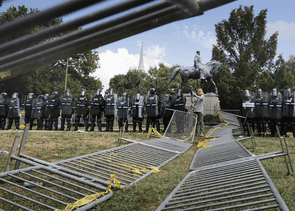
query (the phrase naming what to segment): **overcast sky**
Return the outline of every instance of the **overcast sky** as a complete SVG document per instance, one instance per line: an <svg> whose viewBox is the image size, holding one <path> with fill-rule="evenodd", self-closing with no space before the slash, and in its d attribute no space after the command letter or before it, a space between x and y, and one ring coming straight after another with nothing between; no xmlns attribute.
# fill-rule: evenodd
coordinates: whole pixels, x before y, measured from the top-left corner
<svg viewBox="0 0 295 211"><path fill-rule="evenodd" d="M216 43L215 25L224 19L228 19L231 11L240 5L245 6L249 6L254 5L254 11L256 16L262 9L267 9L267 38L276 31L279 31L277 55L283 54L283 58L287 60L290 54L295 55L295 21L294 16L295 0L282 0L278 1L270 0L239 0L211 10L206 12L201 16L196 17L171 23L167 25L141 33L101 47L95 50L99 52L100 61L99 59L100 68L98 68L94 75L102 80L105 91L109 86L109 80L115 75L120 74L124 74L131 68L137 68L139 64L139 60L141 44L143 41L145 72L151 67L158 66L159 63L163 63L168 66L176 65L187 66L192 66L195 53L198 49L201 53L202 64L211 61L212 45ZM62 2L65 0L9 0L0 8L0 12L6 11L11 6L17 6L24 5L29 8L36 8L42 10ZM86 9L81 12L63 17L64 22L100 9L97 5ZM114 0L112 1L106 1L108 5L122 0Z"/></svg>

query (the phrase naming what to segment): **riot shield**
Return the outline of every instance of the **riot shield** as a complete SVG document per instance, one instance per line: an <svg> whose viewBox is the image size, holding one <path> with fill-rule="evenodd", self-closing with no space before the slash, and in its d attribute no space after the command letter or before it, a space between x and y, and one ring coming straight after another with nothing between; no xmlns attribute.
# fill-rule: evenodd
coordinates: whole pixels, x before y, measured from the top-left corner
<svg viewBox="0 0 295 211"><path fill-rule="evenodd" d="M88 96L87 95L85 96L86 95L83 96L81 95L77 97L76 112L76 114L80 116L80 115L87 116L89 114L89 110L88 105L89 104L88 100Z"/></svg>
<svg viewBox="0 0 295 211"><path fill-rule="evenodd" d="M7 113L7 100L1 93L0 95L0 117L6 117Z"/></svg>
<svg viewBox="0 0 295 211"><path fill-rule="evenodd" d="M146 98L146 112L148 117L159 117L159 97L156 95L147 95Z"/></svg>
<svg viewBox="0 0 295 211"><path fill-rule="evenodd" d="M161 94L160 97L160 111L161 117L171 117L173 113L173 112L174 111L170 110L165 109L167 108L171 109L173 107L171 106L172 100L172 96L169 94Z"/></svg>
<svg viewBox="0 0 295 211"><path fill-rule="evenodd" d="M105 101L105 115L108 116L114 116L116 115L117 103L117 94L108 94L107 96L106 94Z"/></svg>
<svg viewBox="0 0 295 211"><path fill-rule="evenodd" d="M41 96L38 96L37 98L33 100L33 106L31 116L34 119L42 119L44 115L45 109L45 103L44 98L43 100Z"/></svg>
<svg viewBox="0 0 295 211"><path fill-rule="evenodd" d="M132 97L132 101L131 112L130 112L132 117L135 118L144 118L143 110L144 104L144 97L138 93L139 94L137 94Z"/></svg>
<svg viewBox="0 0 295 211"><path fill-rule="evenodd" d="M94 95L96 96L92 97L91 103L90 114L93 115L100 115L101 113L104 109L104 99L102 95Z"/></svg>
<svg viewBox="0 0 295 211"><path fill-rule="evenodd" d="M267 92L262 92L262 94L260 95L256 95L255 109L256 111L256 117L263 118L269 118L269 96Z"/></svg>
<svg viewBox="0 0 295 211"><path fill-rule="evenodd" d="M275 89L273 89L270 97L269 108L269 118L273 119L277 119L278 120L282 118L282 94L278 91Z"/></svg>
<svg viewBox="0 0 295 211"><path fill-rule="evenodd" d="M71 94L66 94L68 95L62 94L60 99L61 105L62 115L72 115L73 111L72 104L73 106L73 98Z"/></svg>
<svg viewBox="0 0 295 211"><path fill-rule="evenodd" d="M16 118L20 117L20 105L19 98L10 98L8 102L8 109L7 118Z"/></svg>
<svg viewBox="0 0 295 211"><path fill-rule="evenodd" d="M248 118L255 118L256 114L255 107L256 97L255 93L250 92L249 90L245 90L243 93L242 100L242 115Z"/></svg>
<svg viewBox="0 0 295 211"><path fill-rule="evenodd" d="M125 100L123 96L121 96L118 98L118 102L117 109L118 107L118 112L117 114L120 119L127 119L129 111L129 98L125 98Z"/></svg>

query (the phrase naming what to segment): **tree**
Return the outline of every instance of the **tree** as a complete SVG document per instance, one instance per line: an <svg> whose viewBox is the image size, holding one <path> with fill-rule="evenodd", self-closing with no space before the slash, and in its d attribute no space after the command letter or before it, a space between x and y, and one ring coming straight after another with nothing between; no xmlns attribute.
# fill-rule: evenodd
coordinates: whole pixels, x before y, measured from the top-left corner
<svg viewBox="0 0 295 211"><path fill-rule="evenodd" d="M66 59L64 59L44 66L25 75L21 75L1 82L0 87L1 91L5 91L10 95L14 92L18 92L20 96L32 92L36 95L50 93L53 91L63 92L65 85L65 81ZM67 86L71 91L74 96L79 94L82 88L88 89L88 94L93 93L98 88L102 88L102 84L100 80L90 75L92 73L99 67L97 62L99 59L98 52L94 51L88 51L79 54L69 59L68 80ZM21 18L31 13L40 12L36 9L28 9L24 6L19 6L18 9L15 7L11 7L4 13L0 14L0 25L6 22L17 18ZM62 19L54 19L37 26L30 30L24 31L21 33L17 33L12 37L7 37L1 41L5 42L23 35L32 33L54 25L62 23Z"/></svg>
<svg viewBox="0 0 295 211"><path fill-rule="evenodd" d="M253 7L244 7L244 10L241 5L239 8L232 11L228 20L225 20L215 25L217 37L217 46L213 45L212 58L221 62L227 67L235 79L233 83L235 88L231 94L234 98L231 104L231 108L240 108L240 101L243 90L252 88L260 73L264 72L271 63L276 53L278 32L274 33L269 39L265 39L266 31L266 18L267 10L261 10L259 14L254 18ZM220 92L220 96L225 93ZM225 98L225 96L221 96L221 98Z"/></svg>

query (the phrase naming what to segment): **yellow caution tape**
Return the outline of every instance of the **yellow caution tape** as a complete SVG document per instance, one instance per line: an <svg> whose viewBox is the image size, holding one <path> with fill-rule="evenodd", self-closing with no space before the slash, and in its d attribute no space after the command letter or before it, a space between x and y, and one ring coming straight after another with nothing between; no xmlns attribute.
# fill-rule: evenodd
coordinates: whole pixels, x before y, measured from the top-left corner
<svg viewBox="0 0 295 211"><path fill-rule="evenodd" d="M230 124L228 123L225 124L225 125L214 128L205 138L207 138L216 130L222 127L224 127Z"/></svg>
<svg viewBox="0 0 295 211"><path fill-rule="evenodd" d="M96 199L102 196L103 195L108 193L111 189L112 181L109 181L109 184L107 190L104 192L102 192L86 196L83 198L73 203L69 203L66 208L62 210L63 211L72 211L74 209L90 203ZM112 178L115 184L115 187L122 189L122 186L121 186L119 181L114 177L116 176L115 174L111 174L111 178ZM62 211L60 209L59 209L54 210L56 211Z"/></svg>
<svg viewBox="0 0 295 211"><path fill-rule="evenodd" d="M148 140L151 134L152 130L152 128L150 128L148 132L147 139Z"/></svg>
<svg viewBox="0 0 295 211"><path fill-rule="evenodd" d="M149 167L153 169L152 171L153 173L157 173L161 171L156 167L150 166Z"/></svg>
<svg viewBox="0 0 295 211"><path fill-rule="evenodd" d="M205 143L216 139L214 138L211 139L208 139L202 142L199 142L197 146L199 148L208 148L212 146L210 146L202 145Z"/></svg>
<svg viewBox="0 0 295 211"><path fill-rule="evenodd" d="M220 112L216 111L219 118L222 123L223 123L223 120L220 114Z"/></svg>

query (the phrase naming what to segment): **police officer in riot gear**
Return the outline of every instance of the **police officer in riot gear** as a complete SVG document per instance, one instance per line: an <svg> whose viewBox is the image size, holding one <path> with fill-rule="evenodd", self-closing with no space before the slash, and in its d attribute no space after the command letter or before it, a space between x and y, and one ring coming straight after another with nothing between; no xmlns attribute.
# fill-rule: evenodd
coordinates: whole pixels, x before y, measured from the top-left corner
<svg viewBox="0 0 295 211"><path fill-rule="evenodd" d="M172 109L172 96L169 94L161 94L160 96L160 100L161 102L160 107L161 111L160 112L163 119L164 130L162 132L164 133L166 130L168 126L170 121L173 114L173 111L168 109Z"/></svg>
<svg viewBox="0 0 295 211"><path fill-rule="evenodd" d="M50 98L49 94L45 94L44 97L45 104L44 119L45 121L44 130L48 130L48 122L50 114Z"/></svg>
<svg viewBox="0 0 295 211"><path fill-rule="evenodd" d="M118 102L117 106L118 110L118 118L119 130L121 130L122 129L124 124L125 124L125 131L123 132L128 132L128 123L129 105L129 100L128 96L126 92L124 92L123 95L118 98Z"/></svg>
<svg viewBox="0 0 295 211"><path fill-rule="evenodd" d="M4 130L7 116L8 107L8 103L9 99L7 97L7 93L3 92L0 95L0 129L3 130Z"/></svg>
<svg viewBox="0 0 295 211"><path fill-rule="evenodd" d="M116 113L117 105L117 94L114 93L113 89L109 89L109 93L105 96L105 111L106 123L106 127L105 131L108 132L108 131L111 132L113 131L113 127L114 119Z"/></svg>
<svg viewBox="0 0 295 211"><path fill-rule="evenodd" d="M181 89L178 89L176 94L173 96L172 107L174 110L185 111L186 111L185 107L186 101L186 99L183 94ZM179 133L183 133L184 131L184 115L180 112L178 112L175 114L177 131Z"/></svg>
<svg viewBox="0 0 295 211"><path fill-rule="evenodd" d="M269 104L269 113L270 123L271 135L274 136L276 132L276 127L277 125L280 129L281 124L282 114L282 96L280 92L275 88L271 90L271 92Z"/></svg>
<svg viewBox="0 0 295 211"><path fill-rule="evenodd" d="M256 98L255 93L251 93L249 90L245 90L243 91L242 102L242 115L246 117L246 121L243 124L244 129L245 133L247 130L247 132L250 137L250 129L251 127L253 132L254 130L255 132L255 113L256 115L255 108L255 100ZM248 124L249 126L250 128L248 128Z"/></svg>
<svg viewBox="0 0 295 211"><path fill-rule="evenodd" d="M42 95L38 95L38 97L33 100L32 106L32 110L31 117L33 121L36 119L37 119L37 130L42 130L43 128L43 124L45 109L46 105L45 104L44 96Z"/></svg>
<svg viewBox="0 0 295 211"><path fill-rule="evenodd" d="M30 124L29 129L32 130L33 123L33 119L31 117L32 110L32 106L34 98L34 93L29 93L26 97L24 104L25 114L25 123L28 124L28 123Z"/></svg>
<svg viewBox="0 0 295 211"><path fill-rule="evenodd" d="M136 125L138 122L139 133L143 132L142 131L142 123L144 116L144 97L138 93L132 97L132 106L130 112L130 113L132 117L133 124L133 128L132 132L136 132Z"/></svg>
<svg viewBox="0 0 295 211"><path fill-rule="evenodd" d="M102 132L101 125L101 115L104 110L105 102L103 97L101 94L101 90L99 89L97 89L95 93L95 96L92 98L90 111L91 117L91 127L90 131L94 131L95 123L95 119L97 122L98 131Z"/></svg>
<svg viewBox="0 0 295 211"><path fill-rule="evenodd" d="M54 130L58 131L58 118L60 114L60 109L59 111L60 105L60 100L58 94L58 92L54 91L56 92L52 92L52 95L51 93L48 109L49 109L48 126L48 130L52 130L54 124Z"/></svg>
<svg viewBox="0 0 295 211"><path fill-rule="evenodd" d="M291 89L289 88L284 90L283 100L283 104L282 123L282 129L281 133L282 135L286 135L288 130L293 132L293 137L295 137L295 92L292 93Z"/></svg>
<svg viewBox="0 0 295 211"><path fill-rule="evenodd" d="M269 97L268 93L264 92L261 89L257 89L256 96L255 108L256 112L255 117L256 115L256 120L258 135L260 136L262 132L265 138L266 135L266 125L269 118Z"/></svg>
<svg viewBox="0 0 295 211"><path fill-rule="evenodd" d="M14 119L15 122L15 125L17 130L19 130L20 114L20 104L18 96L18 93L14 92L8 102L8 111L7 115L8 121L8 125L7 129L10 130Z"/></svg>
<svg viewBox="0 0 295 211"><path fill-rule="evenodd" d="M160 114L160 100L154 88L151 88L149 91L147 96L146 97L146 109L147 117L146 124L146 128L145 132L147 132L149 131L149 127L151 124L154 129L156 125L157 132L158 131L160 131L160 125L159 118L161 117Z"/></svg>
<svg viewBox="0 0 295 211"><path fill-rule="evenodd" d="M61 126L60 130L64 130L65 121L67 121L67 131L70 131L71 125L71 120L73 112L74 112L73 107L73 98L69 89L66 89L64 93L61 97L61 112L62 110L61 119Z"/></svg>
<svg viewBox="0 0 295 211"><path fill-rule="evenodd" d="M77 131L78 129L79 124L81 116L83 118L85 126L85 131L88 131L88 127L89 113L89 107L88 109L89 103L89 99L87 93L86 95L86 90L83 89L81 92L81 93L78 97L77 95L76 111L75 126L74 131Z"/></svg>

